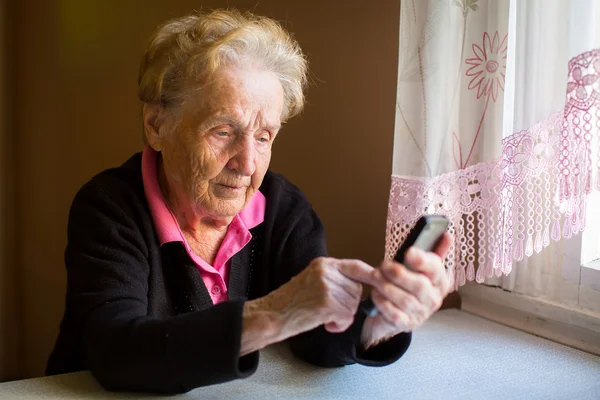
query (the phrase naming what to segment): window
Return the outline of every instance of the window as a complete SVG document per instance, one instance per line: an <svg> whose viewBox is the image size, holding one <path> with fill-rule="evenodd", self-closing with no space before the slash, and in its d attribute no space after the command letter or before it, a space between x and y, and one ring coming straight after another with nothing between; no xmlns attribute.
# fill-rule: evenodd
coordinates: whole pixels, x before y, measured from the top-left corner
<svg viewBox="0 0 600 400"><path fill-rule="evenodd" d="M583 265L589 268L600 270L600 192L594 191L588 198L586 214L586 227L583 233L582 242L581 260Z"/></svg>

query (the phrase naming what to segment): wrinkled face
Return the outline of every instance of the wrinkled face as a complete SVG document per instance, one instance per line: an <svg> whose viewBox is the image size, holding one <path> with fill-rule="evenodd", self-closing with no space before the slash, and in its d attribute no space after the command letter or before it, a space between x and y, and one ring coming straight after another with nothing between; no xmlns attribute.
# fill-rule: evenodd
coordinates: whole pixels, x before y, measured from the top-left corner
<svg viewBox="0 0 600 400"><path fill-rule="evenodd" d="M274 73L258 69L231 68L219 69L199 93L187 101L180 111L180 123L157 146L150 141L151 146L162 152L164 175L171 192L176 191L179 198L184 197L197 214L214 218L233 217L243 209L262 183L270 161L272 144L280 128L284 98L282 86Z"/></svg>

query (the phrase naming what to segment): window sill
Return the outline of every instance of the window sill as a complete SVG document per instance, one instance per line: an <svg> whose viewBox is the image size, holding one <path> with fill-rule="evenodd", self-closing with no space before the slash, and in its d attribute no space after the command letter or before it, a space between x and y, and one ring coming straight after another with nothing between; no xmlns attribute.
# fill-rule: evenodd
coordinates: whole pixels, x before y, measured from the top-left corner
<svg viewBox="0 0 600 400"><path fill-rule="evenodd" d="M584 268L592 269L595 270L600 271L600 259L597 259L583 265Z"/></svg>
<svg viewBox="0 0 600 400"><path fill-rule="evenodd" d="M579 309L570 308L540 299L508 292L503 289L476 284L467 284L460 289L463 311L542 337L600 356L600 314ZM588 269L592 272L599 272L594 270Z"/></svg>

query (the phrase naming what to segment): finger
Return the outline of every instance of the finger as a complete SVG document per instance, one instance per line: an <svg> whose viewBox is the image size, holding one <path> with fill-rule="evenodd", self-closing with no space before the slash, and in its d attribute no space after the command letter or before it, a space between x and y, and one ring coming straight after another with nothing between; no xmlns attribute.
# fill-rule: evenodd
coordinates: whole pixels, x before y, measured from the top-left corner
<svg viewBox="0 0 600 400"><path fill-rule="evenodd" d="M439 288L442 292L446 291L449 284L443 261L437 253L429 252L425 252L422 250L412 246L407 252L406 257L406 261L413 271L419 272L425 275L430 279L434 286Z"/></svg>
<svg viewBox="0 0 600 400"><path fill-rule="evenodd" d="M321 299L317 307L324 312L325 319L322 322L329 322L334 321L337 323L328 327L333 331L344 331L348 327L339 321L345 321L349 319L352 321L360 303L362 291L362 285L349 279L340 273L336 259L323 259L315 264L309 285L319 289Z"/></svg>
<svg viewBox="0 0 600 400"><path fill-rule="evenodd" d="M454 237L449 233L445 232L444 236L434 251L434 253L438 255L442 260L447 256L448 252L454 241ZM444 287L444 294L446 295L452 291L452 286L449 279L448 275L448 271L443 271L445 272Z"/></svg>
<svg viewBox="0 0 600 400"><path fill-rule="evenodd" d="M360 260L338 260L339 269L342 274L348 278L358 282L374 286L381 282L377 280L375 273L376 269L368 264Z"/></svg>
<svg viewBox="0 0 600 400"><path fill-rule="evenodd" d="M410 331L412 328L412 322L409 315L396 307L376 290L372 294L372 299L379 312L380 316L389 324L403 331Z"/></svg>
<svg viewBox="0 0 600 400"><path fill-rule="evenodd" d="M347 277L341 273L338 268L330 268L325 275L324 273L324 278L330 285L339 287L349 295L353 298L360 300L362 293L362 284Z"/></svg>
<svg viewBox="0 0 600 400"><path fill-rule="evenodd" d="M326 295L328 299L331 315L338 317L345 315L353 317L357 310L362 296L362 284L348 278L341 273L336 265L338 260L334 260L334 264L335 268L326 268L321 276L324 284L325 282Z"/></svg>
<svg viewBox="0 0 600 400"><path fill-rule="evenodd" d="M423 319L427 317L429 310L426 306L419 301L416 297L400 288L390 282L377 289L377 294L390 301L393 305L407 314L418 319Z"/></svg>
<svg viewBox="0 0 600 400"><path fill-rule="evenodd" d="M312 274L310 277L311 283L315 285L318 283L322 286L323 293L328 293L330 294L336 292L336 288L338 288L343 292L358 301L360 300L362 293L362 285L359 283L347 278L339 271L338 260L333 258L329 259L324 258L317 261L312 268ZM337 294L338 297L344 295L343 293L341 294Z"/></svg>
<svg viewBox="0 0 600 400"><path fill-rule="evenodd" d="M442 294L440 288L434 287L432 283L428 277L420 273L411 271L401 264L392 261L388 261L383 263L380 269L380 273L388 279L390 283L407 292L414 296L420 303L433 310L441 304ZM385 285L380 285L376 288L384 293Z"/></svg>
<svg viewBox="0 0 600 400"><path fill-rule="evenodd" d="M440 241L436 247L433 252L438 255L441 259L445 258L451 245L452 245L453 239L452 235L446 231L440 240Z"/></svg>

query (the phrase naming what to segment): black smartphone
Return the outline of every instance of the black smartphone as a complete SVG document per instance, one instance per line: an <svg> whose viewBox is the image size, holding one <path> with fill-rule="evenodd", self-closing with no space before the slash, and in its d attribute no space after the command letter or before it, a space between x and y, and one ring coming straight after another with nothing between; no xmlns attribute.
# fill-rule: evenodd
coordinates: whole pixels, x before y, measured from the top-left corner
<svg viewBox="0 0 600 400"><path fill-rule="evenodd" d="M420 218L411 230L403 243L398 249L394 257L394 261L404 264L407 268L411 267L404 262L404 256L406 252L410 247L414 246L428 252L434 250L440 242L443 234L447 229L449 222L446 217L438 215L428 215ZM363 312L369 316L373 316L377 314L377 309L372 301L370 297L362 302L360 308Z"/></svg>

